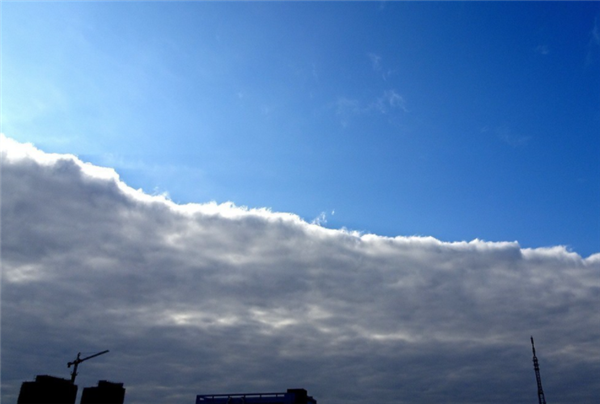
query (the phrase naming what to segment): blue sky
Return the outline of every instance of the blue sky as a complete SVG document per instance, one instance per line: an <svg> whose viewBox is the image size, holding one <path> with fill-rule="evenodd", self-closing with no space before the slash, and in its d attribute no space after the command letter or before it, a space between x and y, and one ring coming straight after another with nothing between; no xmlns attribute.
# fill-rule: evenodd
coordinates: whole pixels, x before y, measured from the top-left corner
<svg viewBox="0 0 600 404"><path fill-rule="evenodd" d="M329 228L343 228L389 236L429 235L444 241L473 240L518 241L523 248L565 245L585 257L600 250L600 5L596 2L454 2L450 3L390 2L91 2L2 2L2 133L21 142L31 142L46 152L74 153L84 161L114 168L128 185L153 193L166 193L177 203L217 201L294 213L309 221L316 219Z"/></svg>

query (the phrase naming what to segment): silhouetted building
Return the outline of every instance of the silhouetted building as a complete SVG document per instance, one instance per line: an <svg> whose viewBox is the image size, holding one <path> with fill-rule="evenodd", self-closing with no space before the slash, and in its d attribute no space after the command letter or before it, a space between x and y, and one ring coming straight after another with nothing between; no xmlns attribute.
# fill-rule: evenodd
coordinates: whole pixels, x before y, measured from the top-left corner
<svg viewBox="0 0 600 404"><path fill-rule="evenodd" d="M125 388L123 387L123 383L114 383L104 380L100 380L97 387L90 387L84 388L81 399L80 404L124 404Z"/></svg>
<svg viewBox="0 0 600 404"><path fill-rule="evenodd" d="M196 404L316 404L317 402L314 398L308 395L306 389L289 389L284 393L261 393L239 394L223 394L197 395Z"/></svg>
<svg viewBox="0 0 600 404"><path fill-rule="evenodd" d="M70 380L46 375L37 375L35 381L27 382L23 382L18 399L17 404L75 404L77 392L77 386L73 384Z"/></svg>

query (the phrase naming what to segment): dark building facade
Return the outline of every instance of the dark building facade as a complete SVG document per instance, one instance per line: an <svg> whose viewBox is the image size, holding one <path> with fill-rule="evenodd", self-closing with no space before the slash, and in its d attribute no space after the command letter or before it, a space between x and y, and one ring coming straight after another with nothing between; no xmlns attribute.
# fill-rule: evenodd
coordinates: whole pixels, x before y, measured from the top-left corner
<svg viewBox="0 0 600 404"><path fill-rule="evenodd" d="M35 381L31 382L23 382L18 399L17 404L75 404L77 393L77 386L73 384L70 380L46 375L37 375Z"/></svg>
<svg viewBox="0 0 600 404"><path fill-rule="evenodd" d="M289 389L285 392L279 393L259 393L237 394L223 394L197 395L196 400L196 404L317 404L317 401L312 397L308 395L306 389Z"/></svg>
<svg viewBox="0 0 600 404"><path fill-rule="evenodd" d="M82 394L80 404L124 404L125 388L123 387L123 383L114 383L104 380L100 380L97 386L84 388Z"/></svg>

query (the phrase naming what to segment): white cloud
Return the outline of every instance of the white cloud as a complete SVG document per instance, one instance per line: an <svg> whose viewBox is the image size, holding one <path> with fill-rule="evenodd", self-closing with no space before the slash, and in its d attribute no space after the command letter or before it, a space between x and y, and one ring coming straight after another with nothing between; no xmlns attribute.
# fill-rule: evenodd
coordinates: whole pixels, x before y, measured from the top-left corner
<svg viewBox="0 0 600 404"><path fill-rule="evenodd" d="M339 97L334 104L336 114L340 120L341 125L345 127L350 123L351 118L363 115L363 116L396 113L400 111L404 112L408 112L405 99L395 89L386 90L377 98L366 102L361 100L344 97Z"/></svg>
<svg viewBox="0 0 600 404"><path fill-rule="evenodd" d="M384 70L382 62L382 58L380 55L373 53L368 53L367 55L371 63L372 68L375 73L381 74L381 78L385 81L395 72L389 68Z"/></svg>
<svg viewBox="0 0 600 404"><path fill-rule="evenodd" d="M109 354L81 365L78 381L81 389L103 378L126 383L126 403L190 403L199 393L284 390L289 387L304 387L323 404L391 401L400 403L455 402L528 402L536 395L528 336L534 334L547 396L555 403L590 402L600 393L600 382L590 376L600 368L599 339L600 254L585 259L563 247L521 249L517 242L442 242L430 237L386 237L329 229L302 221L297 215L216 203L179 205L161 196L151 196L127 187L113 170L85 164L73 156L48 154L2 137L2 247L2 401L15 402L20 383L39 374L67 375L66 363L79 351L112 350Z"/></svg>
<svg viewBox="0 0 600 404"><path fill-rule="evenodd" d="M393 110L399 109L405 112L409 112L406 107L406 102L404 98L394 90L386 90L381 97L378 98L372 105L373 108L383 114L387 113Z"/></svg>
<svg viewBox="0 0 600 404"><path fill-rule="evenodd" d="M600 16L596 16L594 20L594 25L591 31L591 36L594 43L598 46L600 46Z"/></svg>
<svg viewBox="0 0 600 404"><path fill-rule="evenodd" d="M325 212L321 212L311 223L314 224L321 226L327 223L327 216Z"/></svg>
<svg viewBox="0 0 600 404"><path fill-rule="evenodd" d="M542 55L548 55L550 52L548 45L538 45L535 49L536 52Z"/></svg>
<svg viewBox="0 0 600 404"><path fill-rule="evenodd" d="M499 139L505 143L511 146L516 148L520 147L524 147L528 145L532 138L531 136L525 136L514 132L511 128L504 126L500 127L496 127L495 131Z"/></svg>
<svg viewBox="0 0 600 404"><path fill-rule="evenodd" d="M369 59L371 62L372 67L375 72L380 72L381 70L381 56L378 55L373 53L369 53L368 55Z"/></svg>
<svg viewBox="0 0 600 404"><path fill-rule="evenodd" d="M334 105L335 105L336 115L339 117L341 125L345 127L349 124L349 120L352 116L362 113L361 109L360 104L358 100L344 97L338 97Z"/></svg>
<svg viewBox="0 0 600 404"><path fill-rule="evenodd" d="M591 29L589 34L590 38L587 47L587 52L585 64L587 68L597 63L598 59L600 43L600 15L597 15L594 19L594 23Z"/></svg>

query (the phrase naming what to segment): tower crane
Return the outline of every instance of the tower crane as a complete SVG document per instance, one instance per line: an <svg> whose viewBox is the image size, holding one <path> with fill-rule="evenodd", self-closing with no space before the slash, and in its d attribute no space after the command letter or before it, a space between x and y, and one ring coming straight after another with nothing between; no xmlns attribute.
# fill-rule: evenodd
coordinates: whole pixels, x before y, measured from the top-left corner
<svg viewBox="0 0 600 404"><path fill-rule="evenodd" d="M81 352L78 353L76 359L72 362L68 362L68 367L69 369L72 365L74 366L73 370L71 374L71 382L74 384L76 376L78 375L77 370L78 366L80 363L98 356L109 352L109 350L105 350L105 351L100 352L84 358L80 358Z"/></svg>
<svg viewBox="0 0 600 404"><path fill-rule="evenodd" d="M542 386L540 373L538 361L536 354L533 337L531 335L531 342L533 354L533 361L537 384L538 390L538 398L539 404L546 404L546 402Z"/></svg>

